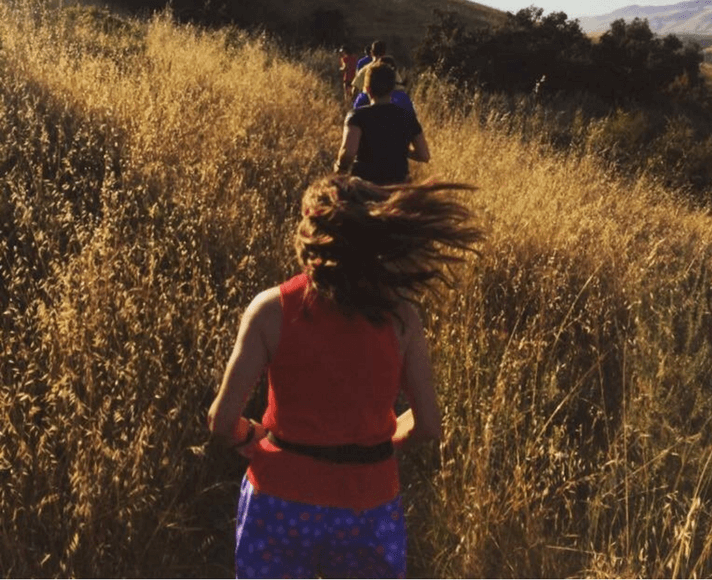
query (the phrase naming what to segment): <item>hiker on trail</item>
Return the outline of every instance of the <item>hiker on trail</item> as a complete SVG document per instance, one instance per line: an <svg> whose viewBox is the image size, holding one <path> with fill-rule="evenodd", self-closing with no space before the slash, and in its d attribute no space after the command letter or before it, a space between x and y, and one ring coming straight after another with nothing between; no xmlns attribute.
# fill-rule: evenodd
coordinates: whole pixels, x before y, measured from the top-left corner
<svg viewBox="0 0 712 580"><path fill-rule="evenodd" d="M382 59L386 54L386 46L385 42L379 40L374 42L371 47L371 54L373 59L369 64L358 70L356 75L352 81L352 85L354 89L354 94L357 94L365 90L365 76L368 69ZM405 87L403 80L396 70L396 84L399 89L404 89Z"/></svg>
<svg viewBox="0 0 712 580"><path fill-rule="evenodd" d="M342 72L342 81L345 101L350 101L352 97L353 91L351 84L356 74L356 70L357 58L348 47L341 47L340 52L340 72Z"/></svg>
<svg viewBox="0 0 712 580"><path fill-rule="evenodd" d="M365 66L371 62L372 62L373 58L371 54L371 45L367 45L364 49L365 54L362 58L358 60L356 68L357 72Z"/></svg>
<svg viewBox="0 0 712 580"><path fill-rule="evenodd" d="M415 110L412 101L406 92L396 87L391 94L390 102L414 114L415 114ZM353 108L355 109L370 105L370 99L366 91L359 93L353 103ZM397 70L395 59L389 55L381 57L380 61L390 66L395 70Z"/></svg>
<svg viewBox="0 0 712 580"><path fill-rule="evenodd" d="M422 128L415 115L392 103L391 97L395 84L395 72L393 68L381 62L367 66L366 90L371 102L370 106L359 108L348 113L346 117L342 141L334 171L338 173L349 173L380 185L407 182L409 173L408 159L427 163L430 158L429 149Z"/></svg>
<svg viewBox="0 0 712 580"><path fill-rule="evenodd" d="M451 250L470 248L482 238L480 229L467 225L468 211L443 192L463 187L455 184L429 184L382 188L354 177L335 175L318 180L307 189L302 200L302 219L295 234L295 246L302 273L259 294L245 310L222 384L208 415L210 431L235 445L251 462L242 483L237 513L235 562L237 577L358 577L373 578L406 577L406 533L395 450L441 437L440 416L423 328L414 305L419 303L421 290L437 280L452 281L447 265L456 259ZM268 405L260 424L241 417L247 398L265 368L268 373ZM411 408L397 418L393 408L400 390L407 396Z"/></svg>

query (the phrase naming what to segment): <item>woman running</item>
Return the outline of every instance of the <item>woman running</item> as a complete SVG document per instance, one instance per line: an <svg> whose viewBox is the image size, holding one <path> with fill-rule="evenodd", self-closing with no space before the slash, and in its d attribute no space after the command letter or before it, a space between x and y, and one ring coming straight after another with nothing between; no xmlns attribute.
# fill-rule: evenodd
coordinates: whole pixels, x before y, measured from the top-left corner
<svg viewBox="0 0 712 580"><path fill-rule="evenodd" d="M251 462L242 484L237 515L235 563L237 577L406 577L406 535L395 449L441 437L440 417L423 328L413 303L419 301L421 292L437 280L450 283L448 266L460 259L450 251L470 248L482 238L480 229L467 225L468 211L442 192L463 187L451 183L379 187L358 178L338 175L319 180L306 190L294 244L303 273L259 294L245 311L218 395L210 408L208 419L210 431L234 443ZM260 424L241 417L248 396L265 368L268 373L268 405ZM396 418L393 406L401 389L409 400L410 410Z"/></svg>

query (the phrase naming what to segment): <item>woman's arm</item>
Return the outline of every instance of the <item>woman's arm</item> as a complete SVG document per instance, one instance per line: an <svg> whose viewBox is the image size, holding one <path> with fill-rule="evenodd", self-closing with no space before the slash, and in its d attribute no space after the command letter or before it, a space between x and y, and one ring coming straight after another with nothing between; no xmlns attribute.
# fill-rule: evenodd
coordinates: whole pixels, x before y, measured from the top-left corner
<svg viewBox="0 0 712 580"><path fill-rule="evenodd" d="M359 144L361 137L361 129L354 125L345 124L344 128L342 142L334 169L335 173L346 173L350 168L357 154Z"/></svg>
<svg viewBox="0 0 712 580"><path fill-rule="evenodd" d="M421 132L415 137L411 143L411 147L408 152L408 157L413 160L428 163L430 159L430 154L428 145L423 132Z"/></svg>
<svg viewBox="0 0 712 580"><path fill-rule="evenodd" d="M248 397L264 369L276 351L281 327L281 307L278 287L260 293L248 307L243 315L235 344L224 374L219 391L208 412L208 426L212 433L230 442L239 444L247 435L249 428L249 422L241 416ZM264 434L264 430L258 427L255 440Z"/></svg>
<svg viewBox="0 0 712 580"><path fill-rule="evenodd" d="M400 309L399 314L405 325L405 331L402 336L404 355L402 377L402 387L410 403L410 409L398 417L397 430L392 440L398 448L408 447L421 442L441 438L441 418L434 387L427 343L421 321L413 306L408 304Z"/></svg>

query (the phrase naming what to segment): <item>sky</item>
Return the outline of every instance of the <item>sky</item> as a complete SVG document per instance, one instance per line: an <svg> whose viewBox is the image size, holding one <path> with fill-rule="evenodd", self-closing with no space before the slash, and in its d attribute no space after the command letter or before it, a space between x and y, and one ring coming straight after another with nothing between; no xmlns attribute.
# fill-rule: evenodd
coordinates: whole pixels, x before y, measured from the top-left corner
<svg viewBox="0 0 712 580"><path fill-rule="evenodd" d="M607 14L621 8L633 5L648 6L674 5L684 0L477 0L478 3L500 10L514 12L532 5L543 9L545 14L552 12L565 12L570 19L585 16L593 16Z"/></svg>

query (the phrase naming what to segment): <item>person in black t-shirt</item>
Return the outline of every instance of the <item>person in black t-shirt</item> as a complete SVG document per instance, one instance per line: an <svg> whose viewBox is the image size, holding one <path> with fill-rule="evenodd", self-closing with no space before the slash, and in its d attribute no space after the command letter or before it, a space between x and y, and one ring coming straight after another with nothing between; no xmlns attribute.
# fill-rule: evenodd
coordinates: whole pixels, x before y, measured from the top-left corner
<svg viewBox="0 0 712 580"><path fill-rule="evenodd" d="M335 168L336 173L349 173L379 185L386 185L406 182L408 178L408 158L427 163L430 158L429 149L416 115L390 103L391 94L395 86L395 70L386 64L380 62L370 66L367 72L365 87L372 105L349 112L346 118L342 142Z"/></svg>

